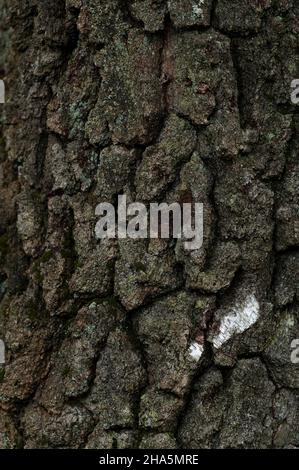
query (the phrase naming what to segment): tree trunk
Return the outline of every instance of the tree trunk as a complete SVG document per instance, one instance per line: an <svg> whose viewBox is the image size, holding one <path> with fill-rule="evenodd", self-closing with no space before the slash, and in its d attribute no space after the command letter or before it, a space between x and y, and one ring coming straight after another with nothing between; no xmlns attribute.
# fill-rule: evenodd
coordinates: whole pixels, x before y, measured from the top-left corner
<svg viewBox="0 0 299 470"><path fill-rule="evenodd" d="M0 365L0 448L272 448L299 447L298 366L298 312L299 228L298 173L299 123L296 105L291 100L291 82L299 77L299 6L295 0L159 0L1 0L0 77L5 83L5 104L0 104L0 339L5 347L5 364ZM96 205L107 201L115 206L121 193L132 203L204 203L203 247L189 251L182 240L157 238L141 239L96 239Z"/></svg>

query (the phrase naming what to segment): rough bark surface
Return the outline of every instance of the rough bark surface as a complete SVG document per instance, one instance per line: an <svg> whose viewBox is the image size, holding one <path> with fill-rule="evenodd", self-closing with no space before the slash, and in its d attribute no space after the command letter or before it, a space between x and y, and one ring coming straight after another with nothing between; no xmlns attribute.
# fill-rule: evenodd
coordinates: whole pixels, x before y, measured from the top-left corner
<svg viewBox="0 0 299 470"><path fill-rule="evenodd" d="M6 365L0 368L0 448L245 448L299 447L299 367L290 361L292 339L299 338L298 323L299 232L298 169L299 131L298 108L290 102L290 83L299 76L299 4L297 0L0 0L0 73L6 84L6 104L1 106L0 177L0 337L6 344ZM204 246L192 253L173 240L95 240L95 205L104 201L115 203L118 193L138 202L204 202Z"/></svg>

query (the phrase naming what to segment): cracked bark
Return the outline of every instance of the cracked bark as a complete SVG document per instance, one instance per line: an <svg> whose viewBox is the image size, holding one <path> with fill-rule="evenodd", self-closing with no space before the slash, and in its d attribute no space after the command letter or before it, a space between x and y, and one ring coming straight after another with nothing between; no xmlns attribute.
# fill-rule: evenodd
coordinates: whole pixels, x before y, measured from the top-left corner
<svg viewBox="0 0 299 470"><path fill-rule="evenodd" d="M0 175L0 337L6 344L6 365L0 368L0 448L222 448L299 447L298 366L291 363L291 341L298 336L298 176L299 124L297 107L290 102L290 82L298 76L299 6L291 0L219 1L85 0L0 0L0 77L5 79L7 102L1 106ZM94 239L95 207L101 201L116 202L118 193L140 202L204 202L204 247L192 254L172 240L107 240L100 243ZM189 352L193 344L203 347L203 355L196 361Z"/></svg>

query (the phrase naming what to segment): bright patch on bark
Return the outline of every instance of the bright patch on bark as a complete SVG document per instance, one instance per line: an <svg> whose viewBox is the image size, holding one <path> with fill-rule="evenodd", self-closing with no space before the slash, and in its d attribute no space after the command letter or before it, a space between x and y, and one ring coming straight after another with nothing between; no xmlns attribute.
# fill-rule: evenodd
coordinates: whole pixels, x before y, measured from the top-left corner
<svg viewBox="0 0 299 470"><path fill-rule="evenodd" d="M218 349L231 338L234 334L242 333L248 329L254 324L255 324L259 317L259 303L254 295L249 295L246 299L245 303L241 306L234 307L232 313L229 314L223 317L221 321L219 333L213 339L213 344L216 349Z"/></svg>
<svg viewBox="0 0 299 470"><path fill-rule="evenodd" d="M189 353L192 358L196 361L199 361L203 353L204 348L203 347L203 346L196 342L192 342L189 348Z"/></svg>
<svg viewBox="0 0 299 470"><path fill-rule="evenodd" d="M201 17L203 15L203 11L202 7L204 3L205 0L199 0L199 4L197 5L193 5L193 12L196 16Z"/></svg>

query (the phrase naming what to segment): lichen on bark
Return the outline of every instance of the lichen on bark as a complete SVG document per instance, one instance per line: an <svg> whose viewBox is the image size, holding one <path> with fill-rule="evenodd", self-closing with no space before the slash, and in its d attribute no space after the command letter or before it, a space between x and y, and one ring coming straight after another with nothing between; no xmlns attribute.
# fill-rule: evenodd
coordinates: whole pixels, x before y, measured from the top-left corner
<svg viewBox="0 0 299 470"><path fill-rule="evenodd" d="M0 79L5 79L6 103L0 107L0 335L6 346L6 364L0 367L0 448L276 448L299 448L299 398L298 365L291 363L291 342L299 336L298 266L299 224L298 176L299 124L297 108L290 100L290 82L299 77L299 6L293 0L109 0L0 0ZM204 206L204 241L201 250L186 251L180 240L95 240L95 207L100 201L115 203L118 194L126 194L129 202L202 202Z"/></svg>

